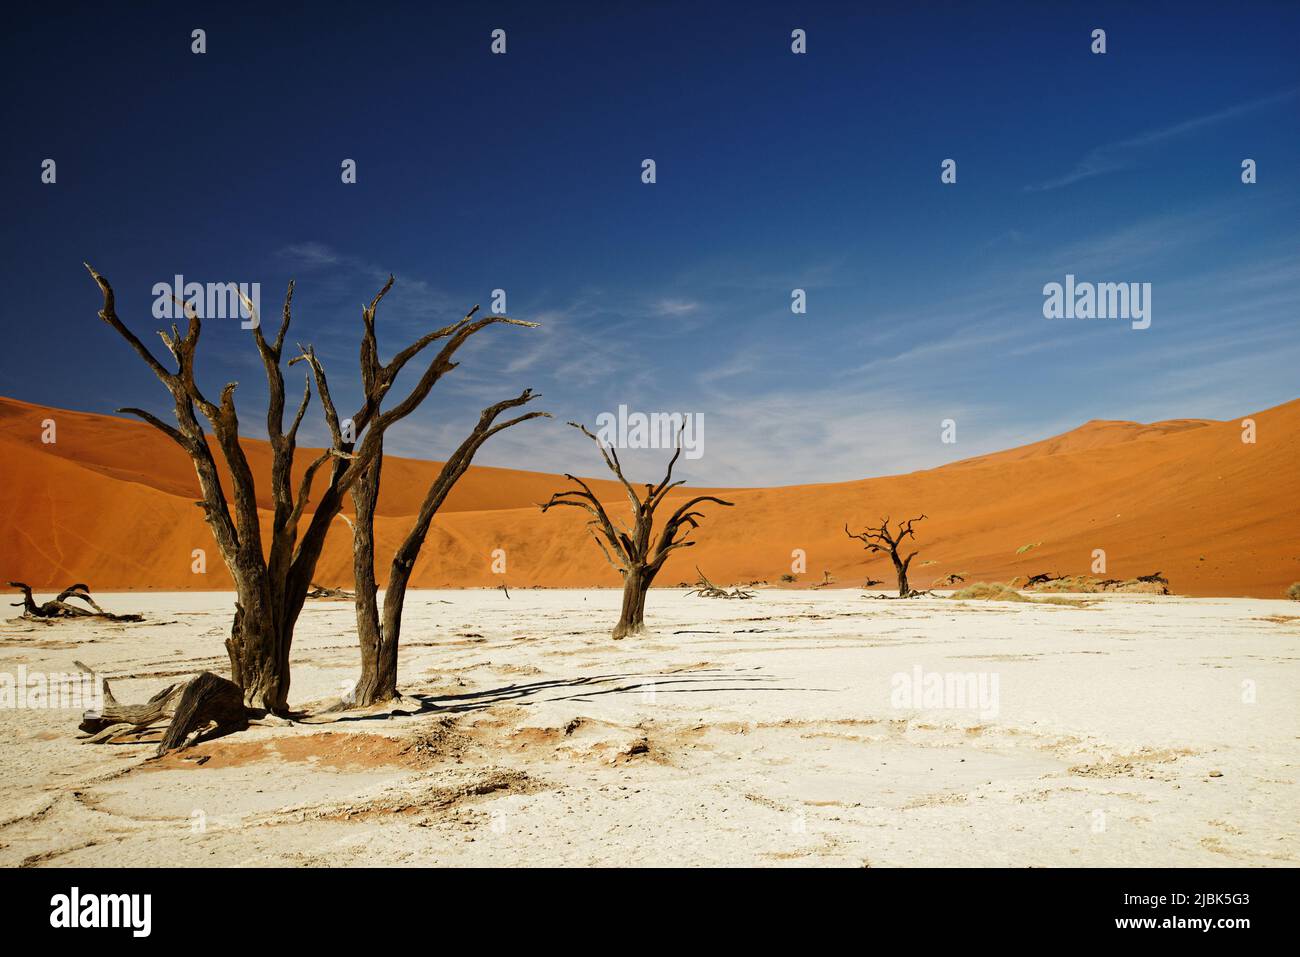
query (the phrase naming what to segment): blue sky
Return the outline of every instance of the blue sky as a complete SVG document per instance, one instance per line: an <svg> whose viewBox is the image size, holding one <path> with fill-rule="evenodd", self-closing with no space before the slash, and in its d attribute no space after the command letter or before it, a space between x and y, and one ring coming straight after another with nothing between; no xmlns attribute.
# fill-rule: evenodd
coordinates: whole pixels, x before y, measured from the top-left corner
<svg viewBox="0 0 1300 957"><path fill-rule="evenodd" d="M358 312L391 270L399 282L380 312L379 336L388 353L505 288L510 315L542 322L539 330L489 329L413 418L390 434L390 452L435 458L451 449L482 406L530 385L557 418L587 421L615 407L704 413L705 455L683 470L697 484L768 485L899 473L1042 438L1096 418L1235 417L1300 396L1300 6L1293 3L939 3L306 5L166 4L97 5L12 19L3 38L7 147L0 155L7 348L0 355L0 393L51 405L106 412L129 404L167 411L164 389L96 317L98 294L79 264L87 259L116 285L121 316L153 343L152 285L171 279L261 282L264 311L274 317L287 279L298 279L293 339L316 345L342 407L356 405ZM1083 280L1152 283L1152 328L1042 318L1042 286L1070 272ZM259 435L265 391L249 332L213 319L200 351L203 381L214 391L233 378L247 434ZM596 473L591 448L557 422L534 422L492 440L479 463ZM807 289L808 314L790 313L790 290ZM490 55L489 33L507 30L508 54ZM807 30L808 54L790 53L790 30ZM957 160L958 183L940 184L940 161ZM1241 184L1240 162L1257 160L1259 183ZM358 183L340 183L342 159L358 161ZM957 420L957 444L940 443L940 421ZM194 27L207 30L208 53L189 52ZM39 182L44 158L57 160L57 184ZM1107 54L1089 52L1095 27L1107 30ZM641 160L656 160L658 182L641 183ZM303 434L320 441L325 431L313 413ZM644 454L633 465L656 472L661 454Z"/></svg>

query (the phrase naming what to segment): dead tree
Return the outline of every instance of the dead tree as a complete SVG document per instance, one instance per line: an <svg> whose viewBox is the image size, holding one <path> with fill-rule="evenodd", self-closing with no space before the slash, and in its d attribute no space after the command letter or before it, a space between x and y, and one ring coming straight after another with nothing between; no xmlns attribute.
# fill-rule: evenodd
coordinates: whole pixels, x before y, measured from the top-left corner
<svg viewBox="0 0 1300 957"><path fill-rule="evenodd" d="M240 441L233 382L226 385L215 403L205 396L195 380L195 358L203 322L195 310L186 305L187 330L159 333L177 365L173 372L117 317L113 290L106 279L86 265L104 295L100 318L120 334L166 388L173 399L175 427L145 410L130 408L118 410L137 416L167 435L192 458L202 492L201 507L236 589L236 610L227 646L233 682L240 687L247 707L285 714L290 683L289 660L293 634L329 530L352 486L380 452L384 431L418 407L439 377L451 366L455 350L487 323L470 318L424 335L396 355L383 369L384 379L375 390L382 398L401 369L435 340L447 341L402 401L383 413L368 399L342 434L321 365L313 361L317 387L335 438L334 445L305 467L295 490L292 479L297 433L311 397L310 381L288 429L284 428L285 395L281 356L290 322L294 282L289 284L279 328L272 343L264 339L259 316L252 316L254 341L265 371L269 394L266 421L272 454L270 543L264 548L253 473ZM227 466L233 503L228 500L200 415L211 427L216 448ZM299 532L317 473L328 462L331 468L304 531ZM363 314L368 328L373 325L375 308L394 282L391 277Z"/></svg>
<svg viewBox="0 0 1300 957"><path fill-rule="evenodd" d="M361 675L348 702L363 707L399 697L397 686L398 649L404 599L415 564L427 536L433 517L470 465L477 450L492 436L521 422L550 415L536 410L501 422L496 421L503 411L525 405L536 397L529 389L517 396L486 407L469 435L446 461L430 486L414 523L393 556L381 610L377 596L374 526L383 462L382 436L377 453L350 489L356 516L352 523L356 614L361 655ZM396 372L379 361L372 306L363 313L364 328L360 358L365 407L378 410ZM460 334L467 335L496 322L533 328L538 324L497 315L472 321ZM322 378L317 390L328 396L318 359L308 350L293 361L305 360ZM340 424L330 404L325 412L336 442L341 442ZM448 353L438 376L456 367ZM469 321L478 309L477 305L462 322Z"/></svg>
<svg viewBox="0 0 1300 957"><path fill-rule="evenodd" d="M143 620L143 614L115 614L104 611L91 597L87 586L83 584L74 584L63 591L54 599L37 605L34 599L32 589L26 583L11 581L7 585L20 590L25 597L22 603L13 603L13 607L23 607L24 611L21 617L43 620L62 618L95 618L118 622L138 622ZM89 604L90 610L68 603L72 597Z"/></svg>
<svg viewBox="0 0 1300 957"><path fill-rule="evenodd" d="M597 445L606 464L622 485L630 502L633 521L630 528L617 527L587 482L569 473L564 477L581 488L556 492L541 508L543 513L556 506L573 506L587 511L593 518L587 523L589 531L609 562L622 576L624 584L622 609L611 636L615 639L644 632L644 605L647 591L672 551L696 544L688 537L698 526L703 514L694 508L709 501L727 507L734 504L713 496L699 496L688 500L675 510L664 525L658 538L653 538L654 513L668 493L685 482L671 480L673 468L681 452L680 440L662 481L656 485L646 484L643 499L625 477L615 449L607 446L581 424L570 422L570 426L580 431Z"/></svg>
<svg viewBox="0 0 1300 957"><path fill-rule="evenodd" d="M905 598L917 596L923 593L911 589L907 576L909 565L918 552L914 550L904 558L900 556L899 549L905 539L909 537L915 540L913 526L915 522L923 520L927 517L923 514L918 517L899 524L897 531L891 531L889 518L885 516L879 527L868 527L861 533L852 533L846 522L845 531L848 537L862 541L866 550L872 553L884 552L888 554L893 563L898 580L899 598Z"/></svg>

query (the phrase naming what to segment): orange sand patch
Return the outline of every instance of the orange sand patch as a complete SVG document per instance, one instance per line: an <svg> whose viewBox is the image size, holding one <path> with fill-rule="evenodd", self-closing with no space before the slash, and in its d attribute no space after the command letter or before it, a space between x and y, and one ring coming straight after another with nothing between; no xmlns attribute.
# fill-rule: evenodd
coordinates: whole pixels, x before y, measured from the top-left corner
<svg viewBox="0 0 1300 957"><path fill-rule="evenodd" d="M383 735L360 733L312 732L261 741L240 740L236 738L201 743L187 750L173 752L144 766L147 770L191 770L233 768L271 761L304 762L335 770L354 771L399 766L419 766L424 760L410 751L410 741Z"/></svg>

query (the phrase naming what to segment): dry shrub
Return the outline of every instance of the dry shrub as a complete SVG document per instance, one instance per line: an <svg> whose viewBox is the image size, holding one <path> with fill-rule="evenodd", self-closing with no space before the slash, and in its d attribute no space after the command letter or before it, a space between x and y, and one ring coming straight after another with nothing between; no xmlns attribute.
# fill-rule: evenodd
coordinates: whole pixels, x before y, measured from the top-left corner
<svg viewBox="0 0 1300 957"><path fill-rule="evenodd" d="M1074 607L1087 607L1091 602L1083 599L1071 599L1054 596L1035 599L1025 596L1010 586L999 583L981 583L972 584L948 596L953 599L1000 601L1056 605Z"/></svg>
<svg viewBox="0 0 1300 957"><path fill-rule="evenodd" d="M972 584L954 593L949 597L956 599L1013 601L1018 602L1027 602L1031 600L1005 584L980 582Z"/></svg>

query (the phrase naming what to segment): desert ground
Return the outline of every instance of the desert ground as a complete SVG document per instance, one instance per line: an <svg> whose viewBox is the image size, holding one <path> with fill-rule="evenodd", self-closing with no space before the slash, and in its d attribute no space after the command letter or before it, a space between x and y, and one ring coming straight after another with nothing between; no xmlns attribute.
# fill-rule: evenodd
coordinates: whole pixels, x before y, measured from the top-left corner
<svg viewBox="0 0 1300 957"><path fill-rule="evenodd" d="M759 590L751 600L718 600L655 588L646 607L651 635L614 642L607 637L620 601L615 590L483 590L417 591L408 596L400 675L410 715L327 713L358 671L352 605L345 602L309 602L294 641L292 701L305 715L293 724L257 726L156 760L149 745L82 744L73 710L0 710L0 866L511 865L1090 865L1293 866L1300 862L1300 621L1294 601L1106 594L1077 605L920 599L884 601L858 591ZM108 611L145 613L141 624L11 621L0 625L0 671L75 672L77 659L107 674L120 701L142 701L172 681L201 669L223 670L233 596L216 592L96 595ZM917 670L997 678L997 695L979 704L896 700L896 676Z"/></svg>

